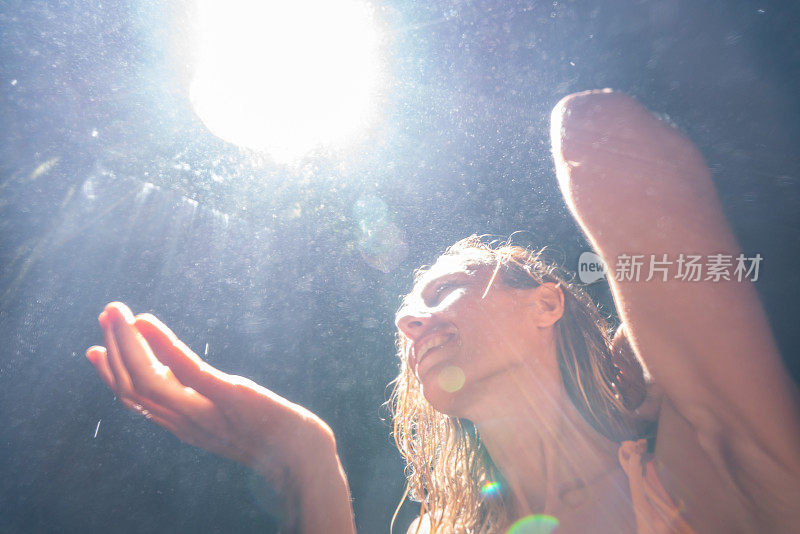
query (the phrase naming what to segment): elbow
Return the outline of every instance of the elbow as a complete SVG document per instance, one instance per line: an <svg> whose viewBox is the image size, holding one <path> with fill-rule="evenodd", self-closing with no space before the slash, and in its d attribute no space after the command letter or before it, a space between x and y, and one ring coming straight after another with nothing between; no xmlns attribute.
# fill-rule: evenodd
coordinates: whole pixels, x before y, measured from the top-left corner
<svg viewBox="0 0 800 534"><path fill-rule="evenodd" d="M643 194L651 194L668 184L674 185L679 182L696 185L698 175L710 181L710 176L702 156L692 142L674 127L660 120L633 98L623 93L605 89L571 94L559 101L551 113L551 142L557 177L567 202L574 202L577 195L594 195L601 191L618 192L623 189L630 192L638 190Z"/></svg>
<svg viewBox="0 0 800 534"><path fill-rule="evenodd" d="M571 94L558 101L551 114L551 145L558 178L562 187L569 184L572 178L586 174L577 170L588 164L596 163L598 153L612 153L625 134L626 126L630 127L631 108L641 107L636 101L624 94L604 89Z"/></svg>

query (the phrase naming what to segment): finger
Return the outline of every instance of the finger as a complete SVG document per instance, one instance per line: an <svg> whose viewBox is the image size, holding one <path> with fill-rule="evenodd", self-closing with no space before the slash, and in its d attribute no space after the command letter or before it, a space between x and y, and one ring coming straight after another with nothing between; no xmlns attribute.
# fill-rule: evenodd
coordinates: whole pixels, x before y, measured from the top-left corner
<svg viewBox="0 0 800 534"><path fill-rule="evenodd" d="M108 387L118 396L120 400L128 409L140 413L145 412L159 417L163 421L178 421L186 417L178 413L138 394L131 388L121 392L117 384L109 362L109 355L107 349L101 346L93 346L88 349L86 355ZM107 315L100 320L104 325L108 320ZM124 370L118 374L124 374Z"/></svg>
<svg viewBox="0 0 800 534"><path fill-rule="evenodd" d="M141 314L136 317L135 326L149 344L158 360L169 367L181 383L185 384L212 400L217 399L230 393L232 384L231 377L208 364L201 359L179 339L161 321L151 314Z"/></svg>
<svg viewBox="0 0 800 534"><path fill-rule="evenodd" d="M111 303L106 308L109 324L115 340L120 357L121 362L128 373L135 388L144 386L151 380L154 374L163 375L168 369L156 359L145 340L133 326L134 322L133 315L128 307L120 303Z"/></svg>
<svg viewBox="0 0 800 534"><path fill-rule="evenodd" d="M119 351L108 312L113 303L107 305L103 312L99 315L98 320L103 330L107 355L107 360L116 386L115 391L120 398L130 398L135 396L132 383Z"/></svg>
<svg viewBox="0 0 800 534"><path fill-rule="evenodd" d="M108 361L106 348L101 346L94 346L87 349L86 354L87 358L92 364L103 381L110 389L116 393L116 385L113 374L109 365Z"/></svg>
<svg viewBox="0 0 800 534"><path fill-rule="evenodd" d="M139 396L164 407L193 418L201 418L213 408L209 399L204 397L178 380L169 367L160 362L154 355L148 343L135 327L133 315L125 305L113 304L107 310L124 368L129 372L134 392Z"/></svg>
<svg viewBox="0 0 800 534"><path fill-rule="evenodd" d="M131 387L117 393L120 400L127 408L143 415L171 432L183 441L238 460L235 453L226 440L218 437L203 427L208 426L217 432L226 427L223 417L208 399L179 383L171 373L164 373L158 377L158 387L141 393L135 379L130 379ZM108 337L116 346L113 352L119 359L120 366L119 375L124 376L131 367L128 362L141 363L142 352L150 350L146 342L131 335L125 305L111 303L101 321L105 329L112 331ZM115 384L107 351L100 347L93 347L86 356L104 373L110 384ZM148 360L152 367L148 370L153 374L158 374L159 369L170 371L151 355ZM138 371L147 372L147 368L143 367Z"/></svg>

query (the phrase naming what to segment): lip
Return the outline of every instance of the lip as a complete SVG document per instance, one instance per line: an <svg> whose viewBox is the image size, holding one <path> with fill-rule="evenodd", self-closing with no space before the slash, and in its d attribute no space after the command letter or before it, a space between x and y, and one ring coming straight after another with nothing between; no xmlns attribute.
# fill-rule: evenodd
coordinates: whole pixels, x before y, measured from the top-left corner
<svg viewBox="0 0 800 534"><path fill-rule="evenodd" d="M423 361L427 359L430 354L448 344L456 338L456 331L449 330L437 330L430 333L415 341L410 348L410 362L419 379L419 369ZM425 347L430 341L440 337L446 338L432 346L423 349L422 355L417 353L417 348Z"/></svg>

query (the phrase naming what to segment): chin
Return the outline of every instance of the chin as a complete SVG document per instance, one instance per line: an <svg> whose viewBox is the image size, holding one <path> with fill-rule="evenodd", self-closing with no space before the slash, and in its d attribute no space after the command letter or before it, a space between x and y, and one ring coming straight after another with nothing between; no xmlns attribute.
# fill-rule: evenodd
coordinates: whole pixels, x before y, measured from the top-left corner
<svg viewBox="0 0 800 534"><path fill-rule="evenodd" d="M462 384L459 388L454 391L449 391L444 388L438 379L439 371L435 370L431 370L422 383L422 394L435 410L447 415L461 418L465 417L465 407L468 396L466 390L466 384Z"/></svg>
<svg viewBox="0 0 800 534"><path fill-rule="evenodd" d="M455 395L442 391L432 392L423 388L423 394L432 407L437 411L450 416L459 417L459 414L455 413L458 403L456 402Z"/></svg>

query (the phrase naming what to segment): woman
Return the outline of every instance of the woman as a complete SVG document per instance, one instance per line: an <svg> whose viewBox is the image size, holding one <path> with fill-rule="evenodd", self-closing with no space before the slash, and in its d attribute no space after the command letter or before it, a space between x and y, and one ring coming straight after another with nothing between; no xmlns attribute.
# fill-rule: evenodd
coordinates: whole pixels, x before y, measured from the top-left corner
<svg viewBox="0 0 800 534"><path fill-rule="evenodd" d="M588 518L594 522L603 510L615 510L600 491L624 498L628 484L617 460L618 442L645 434L650 417L637 408L644 408L645 382L642 368L625 343L623 329L619 329L614 353L604 322L590 299L534 254L519 247L505 246L493 249L474 236L453 244L431 269L418 271L414 291L407 296L397 318L400 335L401 372L393 396L396 442L408 462L411 487L431 517L437 517L453 531L483 526L482 530L499 531L511 517L522 517L541 511L560 518L566 513L557 503L586 506L604 503ZM616 532L625 532L611 519L624 517L616 511L602 523ZM446 457L435 450L441 443L448 443ZM576 531L590 530L587 523Z"/></svg>
<svg viewBox="0 0 800 534"><path fill-rule="evenodd" d="M560 532L796 532L800 526L800 418L797 389L785 371L755 290L748 281L609 278L622 324L611 345L604 324L591 303L533 254L511 247L494 250L467 239L449 250L431 269L420 273L397 318L401 366L394 396L396 439L409 464L409 488L423 503L421 517L409 531L497 532L534 513L557 517ZM292 528L304 532L353 532L354 526L347 485L330 428L310 412L245 379L227 375L205 364L152 315L133 316L123 304L111 303L100 316L107 346L89 348L87 356L120 399L187 441L254 467L284 494ZM607 90L570 95L558 104L552 116L552 139L557 174L565 200L598 253L612 268L621 255L737 255L739 250L719 206L707 167L691 142L628 97ZM647 381L636 356L642 359L657 388ZM645 437L652 437L652 454L647 453ZM500 486L498 496L485 490Z"/></svg>

